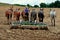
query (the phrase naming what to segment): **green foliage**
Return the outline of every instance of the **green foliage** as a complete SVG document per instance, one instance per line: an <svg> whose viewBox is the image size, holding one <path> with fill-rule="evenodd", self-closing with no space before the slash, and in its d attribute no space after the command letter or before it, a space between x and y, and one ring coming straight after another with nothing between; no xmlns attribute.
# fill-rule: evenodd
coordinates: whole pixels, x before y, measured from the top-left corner
<svg viewBox="0 0 60 40"><path fill-rule="evenodd" d="M42 3L41 2L40 7L45 8L43 7L47 7L48 6L44 3Z"/></svg>
<svg viewBox="0 0 60 40"><path fill-rule="evenodd" d="M48 4L50 5L43 3L42 4L41 2L40 7L44 8L48 7L49 8L60 8L60 1L58 0L55 1L55 2Z"/></svg>
<svg viewBox="0 0 60 40"><path fill-rule="evenodd" d="M14 4L16 6L21 6L25 7L26 5Z"/></svg>
<svg viewBox="0 0 60 40"><path fill-rule="evenodd" d="M53 8L54 7L54 3L51 3L51 5L50 3L48 7L52 7Z"/></svg>
<svg viewBox="0 0 60 40"><path fill-rule="evenodd" d="M58 1L55 1L54 5L55 7L59 7L60 9L60 1L56 0Z"/></svg>
<svg viewBox="0 0 60 40"><path fill-rule="evenodd" d="M15 4L13 5L20 6L19 4Z"/></svg>
<svg viewBox="0 0 60 40"><path fill-rule="evenodd" d="M49 4L43 3L40 4L40 7L43 8L60 8L60 1L58 0L56 0L56 1ZM31 7L39 8L39 5L37 5L31 6L30 4L24 5L16 4L11 4L17 6L21 6L26 7L26 6ZM4 4L4 6L8 5L12 5L10 4L4 3L0 3L0 7L2 5L3 6Z"/></svg>
<svg viewBox="0 0 60 40"><path fill-rule="evenodd" d="M26 21L22 21L24 22L19 23L21 22L13 22L14 26L19 25L17 24L24 25L31 25L42 26L46 26L48 24L42 23L38 23Z"/></svg>
<svg viewBox="0 0 60 40"><path fill-rule="evenodd" d="M35 9L36 8L40 7L38 5L34 5Z"/></svg>
<svg viewBox="0 0 60 40"><path fill-rule="evenodd" d="M33 7L29 4L27 4L27 7Z"/></svg>
<svg viewBox="0 0 60 40"><path fill-rule="evenodd" d="M0 3L0 6L6 6L11 4L4 3Z"/></svg>

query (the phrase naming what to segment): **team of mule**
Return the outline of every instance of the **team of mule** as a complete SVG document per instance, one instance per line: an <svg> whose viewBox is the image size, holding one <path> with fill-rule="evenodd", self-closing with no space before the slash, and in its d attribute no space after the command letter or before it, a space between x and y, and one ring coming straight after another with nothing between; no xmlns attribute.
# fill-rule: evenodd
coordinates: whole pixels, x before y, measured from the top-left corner
<svg viewBox="0 0 60 40"><path fill-rule="evenodd" d="M12 20L12 17L14 15L15 18L16 18L16 21L20 21L21 19L20 18L22 16L22 17L24 21L36 21L37 17L38 16L39 19L39 22L43 22L45 15L44 15L44 8L40 8L40 10L38 11L38 15L37 15L37 13L35 9L32 9L32 11L30 12L29 8L27 7L22 12L19 11L21 10L20 8L16 8L16 10L15 11L13 10L13 6L12 7L10 7L10 9L7 10L7 11L5 12L5 15L7 17L8 22L10 24ZM55 14L57 13L55 11L54 9L50 9L50 12L49 15L51 19L51 23L53 26L55 26L55 17L57 16ZM29 17L30 16L30 18ZM30 19L30 20L29 20Z"/></svg>

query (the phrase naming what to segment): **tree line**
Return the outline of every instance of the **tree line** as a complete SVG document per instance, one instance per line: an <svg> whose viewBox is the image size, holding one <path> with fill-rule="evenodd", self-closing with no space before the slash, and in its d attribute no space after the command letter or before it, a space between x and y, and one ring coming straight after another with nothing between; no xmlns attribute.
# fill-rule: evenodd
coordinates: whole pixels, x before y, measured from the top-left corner
<svg viewBox="0 0 60 40"><path fill-rule="evenodd" d="M46 8L60 8L60 1L58 0L56 0L56 1L49 4L43 3L39 4L41 5L36 5L32 6L29 4L25 5L13 4L18 6L22 6L26 7L24 6L32 7L39 8L37 7Z"/></svg>

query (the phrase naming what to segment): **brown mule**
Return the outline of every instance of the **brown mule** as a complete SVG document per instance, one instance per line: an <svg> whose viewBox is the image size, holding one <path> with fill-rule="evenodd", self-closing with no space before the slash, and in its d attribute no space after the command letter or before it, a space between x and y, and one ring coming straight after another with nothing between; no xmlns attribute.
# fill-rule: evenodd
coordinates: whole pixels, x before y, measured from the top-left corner
<svg viewBox="0 0 60 40"><path fill-rule="evenodd" d="M7 17L8 24L10 24L12 19L12 11L10 9L5 12L5 16Z"/></svg>
<svg viewBox="0 0 60 40"><path fill-rule="evenodd" d="M21 15L22 15L23 20L26 21L26 18L25 11L22 11Z"/></svg>
<svg viewBox="0 0 60 40"><path fill-rule="evenodd" d="M20 17L20 12L19 11L20 9L19 9L14 12L14 17L15 17L18 22Z"/></svg>

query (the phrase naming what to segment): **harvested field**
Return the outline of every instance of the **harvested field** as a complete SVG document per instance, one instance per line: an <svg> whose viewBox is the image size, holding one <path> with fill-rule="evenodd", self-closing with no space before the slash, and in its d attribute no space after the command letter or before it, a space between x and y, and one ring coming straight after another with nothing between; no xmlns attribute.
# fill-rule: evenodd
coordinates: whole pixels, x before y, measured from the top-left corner
<svg viewBox="0 0 60 40"><path fill-rule="evenodd" d="M56 19L56 26L55 27L50 25L51 23L50 22L50 18L48 17L49 11L50 8L44 8L44 12L45 16L44 23L47 23L48 25L48 29L50 30L35 30L23 29L25 30L21 29L10 29L10 25L8 25L4 24L8 21L6 21L5 12L10 6L0 6L0 40L60 40L60 8L52 8L56 10L56 16L57 14ZM20 7L14 6L14 11L16 8L20 8L20 12L21 11L25 8L24 7ZM39 9L40 8L35 8L38 13ZM31 10L34 8L29 8ZM37 20L38 20L38 19L37 18Z"/></svg>

